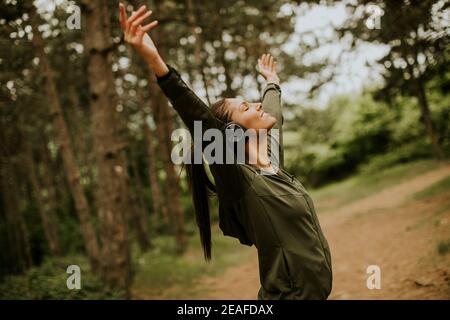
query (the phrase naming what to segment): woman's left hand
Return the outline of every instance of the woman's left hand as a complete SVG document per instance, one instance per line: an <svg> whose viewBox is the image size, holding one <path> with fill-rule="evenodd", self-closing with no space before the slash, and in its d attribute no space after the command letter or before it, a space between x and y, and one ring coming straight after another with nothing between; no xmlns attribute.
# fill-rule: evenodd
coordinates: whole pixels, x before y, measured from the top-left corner
<svg viewBox="0 0 450 320"><path fill-rule="evenodd" d="M145 5L143 5L128 18L126 12L125 7L121 2L119 5L119 17L121 26L124 33L124 40L135 48L143 57L148 62L152 62L158 58L158 51L148 32L157 26L158 21L156 20L145 25L143 25L144 21L152 14L152 10L147 10Z"/></svg>
<svg viewBox="0 0 450 320"><path fill-rule="evenodd" d="M273 57L269 54L263 54L258 60L258 70L260 73L266 80L268 82L279 84L279 78L277 74L276 66L277 64Z"/></svg>

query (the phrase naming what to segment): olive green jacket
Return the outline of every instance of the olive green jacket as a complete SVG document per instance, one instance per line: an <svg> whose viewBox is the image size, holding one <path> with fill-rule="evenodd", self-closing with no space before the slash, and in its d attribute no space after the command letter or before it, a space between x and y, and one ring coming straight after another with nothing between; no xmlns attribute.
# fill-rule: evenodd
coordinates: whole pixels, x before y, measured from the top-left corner
<svg viewBox="0 0 450 320"><path fill-rule="evenodd" d="M257 299L326 299L331 291L332 283L332 272L330 250L319 223L312 200L303 186L297 179L282 168L284 157L283 153L282 134L281 89L277 84L269 83L264 89L262 96L263 109L277 119L277 124L273 127L279 129L279 155L280 169L277 174L263 176L256 166L242 163L230 164L210 164L210 169L215 181L219 202L219 226L224 235L237 238L241 243L250 246L254 244L258 251L260 281L261 285ZM158 84L193 135L194 121L202 121L202 129L223 128L225 124L215 117L207 106L188 86L174 67L168 65L170 72L164 76L157 78Z"/></svg>

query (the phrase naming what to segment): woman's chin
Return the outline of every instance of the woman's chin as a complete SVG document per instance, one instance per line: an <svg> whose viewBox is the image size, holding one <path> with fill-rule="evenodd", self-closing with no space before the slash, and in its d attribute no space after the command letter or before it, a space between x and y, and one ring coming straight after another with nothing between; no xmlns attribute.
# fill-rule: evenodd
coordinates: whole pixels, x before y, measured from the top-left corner
<svg viewBox="0 0 450 320"><path fill-rule="evenodd" d="M270 129L275 126L276 122L277 124L277 119L275 117L271 116L270 115L268 121L270 121L270 125L269 129Z"/></svg>

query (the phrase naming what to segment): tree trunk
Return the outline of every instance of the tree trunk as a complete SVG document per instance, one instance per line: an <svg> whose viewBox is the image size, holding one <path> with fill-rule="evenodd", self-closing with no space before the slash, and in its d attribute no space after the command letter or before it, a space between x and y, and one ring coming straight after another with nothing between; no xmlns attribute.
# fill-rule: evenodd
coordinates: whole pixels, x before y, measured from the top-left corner
<svg viewBox="0 0 450 320"><path fill-rule="evenodd" d="M414 93L418 100L420 108L421 114L421 119L425 127L425 129L431 143L435 157L439 160L443 160L445 157L444 153L439 142L439 139L432 120L430 111L428 101L422 81L420 78L412 79L415 83L415 88Z"/></svg>
<svg viewBox="0 0 450 320"><path fill-rule="evenodd" d="M409 63L408 56L417 57L417 52L411 52L411 55L408 55L408 50L410 50L406 45L405 39L402 39L402 44L401 48L403 57L407 64L407 69L410 74L411 79L410 82L410 87L413 96L417 97L421 115L421 120L425 127L426 134L427 134L432 146L434 156L439 160L445 159L444 153L439 143L438 135L435 131L433 122L432 120L428 102L425 91L423 81L420 74L418 75L415 74L415 66L418 70L419 65L415 57L413 63Z"/></svg>
<svg viewBox="0 0 450 320"><path fill-rule="evenodd" d="M40 183L37 174L36 166L35 166L32 147L28 141L25 141L25 160L29 181L31 185L32 193L33 197L37 204L37 209L41 218L43 228L45 236L49 246L50 251L53 256L59 256L61 253L59 240L58 233L58 229L55 215L48 206L45 206L42 200L41 191L43 188Z"/></svg>
<svg viewBox="0 0 450 320"><path fill-rule="evenodd" d="M156 132L158 137L160 153L166 175L165 194L166 198L166 202L175 233L177 246L177 250L180 254L185 251L187 244L184 229L184 212L181 204L179 186L174 164L172 163L170 155L172 143L170 139L171 131L171 123L172 119L169 115L170 110L166 98L161 91L156 88L150 90L155 90L154 100L152 103L153 113L155 117L156 127Z"/></svg>
<svg viewBox="0 0 450 320"><path fill-rule="evenodd" d="M172 127L171 109L169 108L167 99L159 88L154 88L155 92L154 99L152 106L154 115L161 154L167 177L166 194L167 198L166 202L174 224L177 249L177 253L183 253L187 247L187 241L184 229L184 211L181 205L180 194L180 189L176 172L170 156L172 143L171 139ZM166 47L164 40L168 37L163 32L162 28L156 28L154 35L160 54L164 57L168 56ZM155 1L155 8L159 11L163 11L161 0Z"/></svg>
<svg viewBox="0 0 450 320"><path fill-rule="evenodd" d="M177 168L171 159L171 152L172 142L170 138L173 131L173 122L174 118L172 109L169 108L167 99L164 95L161 104L162 102L164 116L161 123L164 125L166 142L164 143L165 147L163 148L162 152L166 154L166 160L164 162L166 166L167 178L168 196L170 195L168 202L171 204L175 221L175 228L178 252L181 253L185 251L187 247L187 240L185 235L184 216L184 211L181 202L181 193L178 176L176 169Z"/></svg>
<svg viewBox="0 0 450 320"><path fill-rule="evenodd" d="M20 201L21 190L18 184L19 179L16 173L17 149L18 145L16 137L12 137L14 141L7 140L8 136L1 129L0 134L0 192L2 207L0 214L0 224L5 233L0 236L3 237L2 242L6 244L1 251L2 259L6 265L1 265L2 273L20 273L29 268L32 264L31 249L29 241L28 229L23 214ZM20 135L14 132L14 135Z"/></svg>
<svg viewBox="0 0 450 320"><path fill-rule="evenodd" d="M127 213L131 199L130 196L128 170L124 141L120 134L121 125L118 112L116 111L117 101L114 78L112 71L112 52L114 48L111 39L109 3L105 0L92 1L84 0L84 25L85 46L88 57L88 73L92 119L93 147L97 163L98 191L96 195L96 203L101 224L102 238L102 246L103 278L110 286L125 290L128 296L131 279L131 267L127 220Z"/></svg>
<svg viewBox="0 0 450 320"><path fill-rule="evenodd" d="M203 68L204 63L202 59L203 51L203 38L201 34L201 30L196 29L199 28L197 21L197 17L193 0L186 0L188 19L191 29L192 34L195 38L195 59L198 71L201 73L203 83L206 96L207 103L211 106L211 101L209 96L206 75Z"/></svg>
<svg viewBox="0 0 450 320"><path fill-rule="evenodd" d="M56 213L58 206L58 199L62 199L65 194L70 194L70 187L69 189L66 183L67 179L63 179L62 184L59 178L57 173L63 171L58 169L58 164L52 159L48 145L48 139L45 133L41 131L41 152L40 154L42 158L41 162L43 166L43 172L40 176L41 180L41 183L46 190L47 191L44 199L48 212L52 212Z"/></svg>
<svg viewBox="0 0 450 320"><path fill-rule="evenodd" d="M132 154L131 159L131 170L134 182L133 202L131 210L132 214L132 223L135 227L137 234L137 239L139 244L142 251L146 251L151 247L149 233L147 212L146 211L145 206L142 195L142 189L141 180L139 174L138 166L136 164L136 159L134 154Z"/></svg>
<svg viewBox="0 0 450 320"><path fill-rule="evenodd" d="M86 250L93 270L98 270L100 259L100 251L96 236L94 227L91 221L89 206L82 186L80 182L80 176L78 166L77 166L69 133L62 111L53 72L44 49L44 43L38 28L37 15L35 11L35 7L31 5L31 10L30 14L34 32L33 37L33 43L39 56L41 68L46 78L46 91L48 99L48 103L53 121L53 124L57 139L60 146L68 183L75 203L76 211L78 216Z"/></svg>
<svg viewBox="0 0 450 320"><path fill-rule="evenodd" d="M10 244L14 262L13 267L13 273L20 273L26 270L32 265L31 250L28 230L20 205L20 200L18 196L19 191L16 181L17 177L13 174L15 170L12 163L8 165L3 165L1 171L0 175L2 183L2 193L3 197L5 218L7 229L6 229L11 241Z"/></svg>
<svg viewBox="0 0 450 320"><path fill-rule="evenodd" d="M77 162L80 169L80 173L83 177L87 177L92 181L92 169L94 166L94 160L90 151L92 134L91 131L91 127L88 114L84 110L84 109L80 103L79 95L76 89L75 85L69 85L67 94L71 109L67 112L70 112L70 117L73 123L69 131L72 129L71 132L74 150L77 158Z"/></svg>
<svg viewBox="0 0 450 320"><path fill-rule="evenodd" d="M167 225L169 225L169 214L167 208L164 204L161 188L159 183L158 174L156 163L156 150L154 141L153 136L154 132L150 128L149 124L145 123L144 126L144 133L146 138L147 144L147 148L148 170L149 174L150 186L152 197L152 204L154 213L156 219L162 216L163 222Z"/></svg>

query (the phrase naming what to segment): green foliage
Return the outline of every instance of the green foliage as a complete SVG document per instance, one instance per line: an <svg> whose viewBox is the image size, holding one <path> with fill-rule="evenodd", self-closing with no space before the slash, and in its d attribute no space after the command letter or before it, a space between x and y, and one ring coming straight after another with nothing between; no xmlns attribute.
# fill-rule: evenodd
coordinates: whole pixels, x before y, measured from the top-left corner
<svg viewBox="0 0 450 320"><path fill-rule="evenodd" d="M422 199L438 195L441 193L446 192L450 192L450 176L448 176L435 183L423 190L415 194L415 198L420 199Z"/></svg>
<svg viewBox="0 0 450 320"><path fill-rule="evenodd" d="M389 125L394 121L395 113L384 104L375 102L369 93L355 98L345 97L336 98L321 114L333 117L332 124L326 132L328 132L323 139L314 138L308 141L308 137L318 133L316 129L322 126L303 120L298 129L302 138L304 152L296 155L289 165L291 170L305 176L309 184L315 185L345 177L355 171L358 165L366 161L374 155L385 152L388 148L391 132ZM308 168L306 172L301 169ZM325 121L330 124L330 119Z"/></svg>
<svg viewBox="0 0 450 320"><path fill-rule="evenodd" d="M397 164L404 163L420 159L432 158L432 154L428 142L422 137L416 141L402 145L395 149L383 154L376 155L371 158L369 162L361 164L358 169L359 172L376 172L383 169L391 167Z"/></svg>
<svg viewBox="0 0 450 320"><path fill-rule="evenodd" d="M48 299L84 299L88 300L107 299L121 299L124 297L123 292L108 289L102 282L99 277L91 272L86 258L81 256L69 256L69 257L54 259L48 259L38 267L34 267L28 270L23 275L11 276L6 277L0 284L0 299L37 299L41 300ZM68 265L78 265L81 270L81 289L77 290L68 290L66 283L69 276L66 272Z"/></svg>
<svg viewBox="0 0 450 320"><path fill-rule="evenodd" d="M325 109L301 109L296 118L288 121L285 137L286 153L286 164L289 170L298 175L302 181L311 186L317 186L344 178L357 171L366 172L373 172L402 163L433 157L431 146L422 124L417 99L406 96L396 96L389 104L373 100L371 91L356 97L340 96L333 99ZM438 90L435 83L431 82L429 87L430 107L441 144L446 154L450 155L450 98Z"/></svg>

